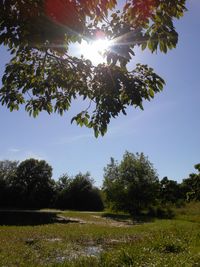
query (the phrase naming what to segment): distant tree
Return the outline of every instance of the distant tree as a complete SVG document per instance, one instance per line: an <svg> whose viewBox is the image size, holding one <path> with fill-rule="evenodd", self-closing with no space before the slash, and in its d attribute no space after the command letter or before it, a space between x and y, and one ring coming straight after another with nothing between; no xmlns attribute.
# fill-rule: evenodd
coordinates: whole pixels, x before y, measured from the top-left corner
<svg viewBox="0 0 200 267"><path fill-rule="evenodd" d="M182 183L182 190L184 191L186 200L189 201L193 200L198 201L200 201L200 164L196 164L194 167L198 172L197 174L195 173L190 174L189 177L189 178L184 179Z"/></svg>
<svg viewBox="0 0 200 267"><path fill-rule="evenodd" d="M72 179L66 172L65 174L61 175L56 183L56 187L58 191L61 191L67 188L68 188L69 185Z"/></svg>
<svg viewBox="0 0 200 267"><path fill-rule="evenodd" d="M195 165L194 164L194 168L199 172L200 175L200 163Z"/></svg>
<svg viewBox="0 0 200 267"><path fill-rule="evenodd" d="M16 173L17 167L19 163L18 161L2 160L4 161L0 161L0 179L5 180L10 180L14 175L15 177Z"/></svg>
<svg viewBox="0 0 200 267"><path fill-rule="evenodd" d="M166 177L164 177L160 182L160 199L163 204L174 204L180 201L181 198L182 200L182 196L180 184L177 183L177 181L171 180L170 180Z"/></svg>
<svg viewBox="0 0 200 267"><path fill-rule="evenodd" d="M47 162L43 160L31 159L27 159L19 164L17 170L16 177L12 181L12 187L15 194L16 200L15 204L21 207L33 208L37 208L48 207L53 199L54 191L54 181L51 179L52 175L52 168Z"/></svg>
<svg viewBox="0 0 200 267"><path fill-rule="evenodd" d="M69 186L73 178L68 176L68 174L66 173L62 175L61 175L56 183L56 195L55 202L54 204L56 208L60 208L63 209L67 208L68 199L69 195L68 194Z"/></svg>
<svg viewBox="0 0 200 267"><path fill-rule="evenodd" d="M158 195L158 188L159 184L157 175L155 170L152 165L148 159L143 153L139 154L139 153L134 154L127 152L124 153L123 159L119 165L116 164L112 158L111 162L104 171L105 171L103 187L103 191L105 192L107 202L113 207L118 210L123 210L128 212L132 214L139 214L142 210L147 209L155 202Z"/></svg>
<svg viewBox="0 0 200 267"><path fill-rule="evenodd" d="M14 178L15 180L17 170L18 162L19 161L2 160L4 161L0 161L0 205L1 207L10 206L12 203L11 182Z"/></svg>
<svg viewBox="0 0 200 267"><path fill-rule="evenodd" d="M66 209L83 210L102 210L103 208L103 204L100 193L99 189L93 186L93 182L91 178L89 173L84 174L80 173L73 178L69 178L66 176L62 177L59 181L60 188L61 190L58 195L57 203L58 207ZM60 181L64 182L62 185Z"/></svg>
<svg viewBox="0 0 200 267"><path fill-rule="evenodd" d="M133 106L143 108L143 101L152 99L156 93L161 92L165 83L148 65L137 64L136 68L130 71L127 67L128 63L135 54L136 47L149 50L153 53L159 50L165 53L169 50L175 48L178 42L178 34L175 29L174 20L181 18L186 10L185 0L128 0L124 1L108 0L97 1L93 0L88 1L78 0L74 1L54 0L0 0L0 44L7 46L12 57L5 70L0 91L0 102L11 110L17 110L22 104L30 115L37 116L43 109L49 113L57 112L61 115L70 108L73 99L80 97L90 103L87 109L81 110L72 120L81 126L83 125L94 129L95 135L104 134L111 119L116 117L121 113L126 114L127 106ZM101 36L112 41L110 46L104 53L107 63L94 66L91 61L84 58L72 56L70 46L82 40L90 41L97 40ZM117 13L116 8L118 3L122 4L122 10Z"/></svg>
<svg viewBox="0 0 200 267"><path fill-rule="evenodd" d="M104 175L103 188L103 192L105 196L105 202L108 207L115 210L121 209L121 206L123 201L121 201L121 197L123 197L123 196L120 192L122 188L121 186L120 179L119 165L117 161L112 157L111 156L110 162L104 169Z"/></svg>

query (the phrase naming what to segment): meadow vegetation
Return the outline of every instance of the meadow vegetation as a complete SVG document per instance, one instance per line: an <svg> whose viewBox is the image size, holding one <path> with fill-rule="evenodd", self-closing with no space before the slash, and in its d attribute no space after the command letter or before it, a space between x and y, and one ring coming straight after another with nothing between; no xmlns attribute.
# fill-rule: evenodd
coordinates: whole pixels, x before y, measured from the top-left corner
<svg viewBox="0 0 200 267"><path fill-rule="evenodd" d="M81 266L150 266L200 266L200 203L195 203L190 203L174 211L176 215L173 219L152 219L148 217L149 220L135 219L129 215L123 213L89 212L45 210L38 212L38 218L34 217L35 211L21 214L21 226L19 220L17 227L12 217L10 225L0 225L0 232L1 239L0 246L0 266L52 266L56 267ZM46 213L52 220L43 220ZM4 211L4 219L7 213ZM27 224L24 223L26 218Z"/></svg>

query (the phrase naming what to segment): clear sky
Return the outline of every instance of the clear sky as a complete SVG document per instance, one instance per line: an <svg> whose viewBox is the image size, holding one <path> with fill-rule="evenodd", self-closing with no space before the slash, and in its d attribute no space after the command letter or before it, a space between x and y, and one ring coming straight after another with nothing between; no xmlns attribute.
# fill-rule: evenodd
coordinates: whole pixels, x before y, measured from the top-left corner
<svg viewBox="0 0 200 267"><path fill-rule="evenodd" d="M177 47L166 55L158 53L153 55L148 52L138 52L130 65L130 69L137 62L148 64L154 68L157 73L165 79L166 85L163 92L155 96L154 100L145 103L143 111L133 108L129 108L127 117L123 115L111 121L107 134L103 137L95 138L91 129L83 128L70 123L71 118L79 111L87 105L79 101L75 103L70 111L61 117L57 114L51 115L42 112L36 119L31 117L23 110L11 112L4 107L0 106L0 138L0 159L21 160L32 157L46 160L53 168L53 178L57 179L60 175L66 172L70 175L76 175L79 171L84 172L89 171L99 187L102 183L103 175L103 169L109 162L111 156L120 161L126 149L131 152L144 152L154 165L160 178L167 176L172 179L180 181L194 171L193 165L200 162L200 55L199 49L200 37L200 0L188 0L188 11L183 18L175 23L177 29L179 33L179 43ZM0 77L2 75L5 64L9 59L4 47L0 47Z"/></svg>

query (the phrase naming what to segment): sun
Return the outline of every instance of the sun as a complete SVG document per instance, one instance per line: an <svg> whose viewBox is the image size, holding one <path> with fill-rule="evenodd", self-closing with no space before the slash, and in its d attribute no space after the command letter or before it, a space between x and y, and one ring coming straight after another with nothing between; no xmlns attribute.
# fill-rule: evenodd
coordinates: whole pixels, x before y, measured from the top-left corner
<svg viewBox="0 0 200 267"><path fill-rule="evenodd" d="M86 42L88 41L83 40L80 45L80 50L81 56L82 54L84 58L91 60L91 62L95 65L99 65L97 64L102 63L106 62L106 61L103 55L104 54L106 50L108 50L112 43L111 40L105 39L97 39L99 40L92 41Z"/></svg>

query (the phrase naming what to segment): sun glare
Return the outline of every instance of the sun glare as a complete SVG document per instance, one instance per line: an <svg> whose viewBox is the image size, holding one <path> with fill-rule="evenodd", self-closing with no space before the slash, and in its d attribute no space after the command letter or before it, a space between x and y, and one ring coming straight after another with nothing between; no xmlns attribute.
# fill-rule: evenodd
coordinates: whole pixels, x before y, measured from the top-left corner
<svg viewBox="0 0 200 267"><path fill-rule="evenodd" d="M92 42L88 42L84 40L82 42L80 46L81 53L84 57L85 58L91 60L93 64L97 65L97 64L105 62L105 60L103 56L104 52L111 46L111 41L110 41L106 39L100 39Z"/></svg>

